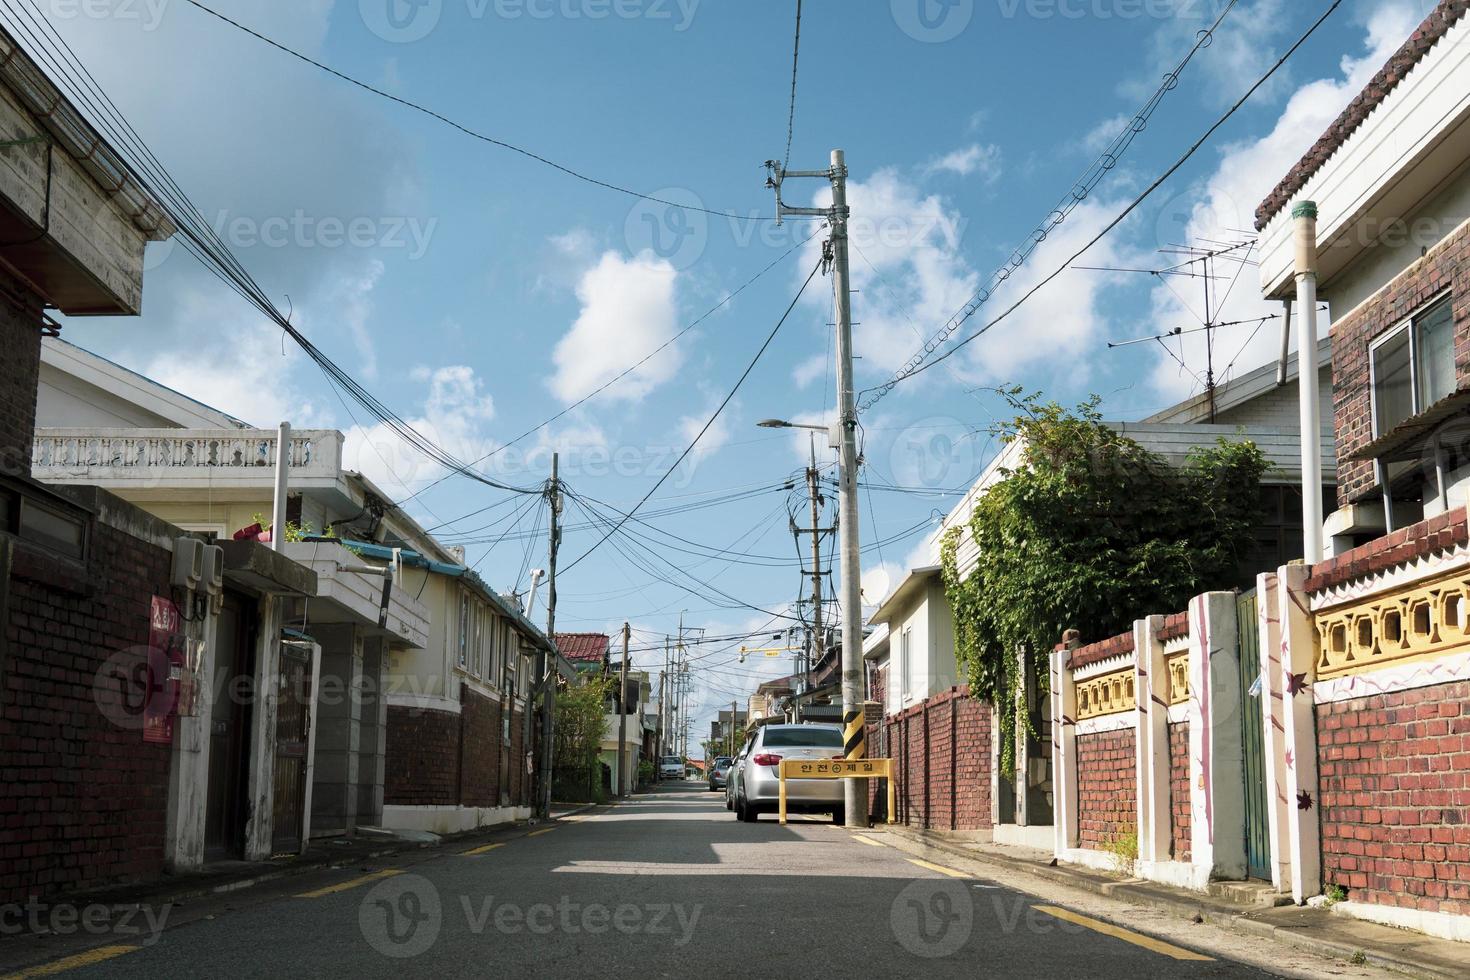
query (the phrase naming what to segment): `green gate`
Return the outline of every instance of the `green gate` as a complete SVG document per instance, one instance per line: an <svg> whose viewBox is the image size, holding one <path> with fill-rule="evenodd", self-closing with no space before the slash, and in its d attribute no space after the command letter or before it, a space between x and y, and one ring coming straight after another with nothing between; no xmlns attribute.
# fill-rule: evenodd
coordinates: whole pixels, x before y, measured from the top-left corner
<svg viewBox="0 0 1470 980"><path fill-rule="evenodd" d="M1269 812L1262 707L1265 693L1257 683L1260 672L1259 640L1256 590L1240 593L1237 605L1241 707L1240 713L1244 767L1245 826L1248 875L1253 878L1271 881L1269 829Z"/></svg>

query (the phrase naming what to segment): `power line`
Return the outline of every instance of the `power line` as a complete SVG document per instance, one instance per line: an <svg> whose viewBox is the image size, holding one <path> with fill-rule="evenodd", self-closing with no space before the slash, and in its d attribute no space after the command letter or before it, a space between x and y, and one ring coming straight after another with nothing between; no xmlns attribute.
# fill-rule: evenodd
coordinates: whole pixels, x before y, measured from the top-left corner
<svg viewBox="0 0 1470 980"><path fill-rule="evenodd" d="M819 259L791 302L732 388L704 425L674 463L626 515L619 520L617 525L587 551L571 562L563 571L568 572L598 549L606 540L623 527L651 497L694 449L719 417L739 390L794 309L808 286L823 264L823 260Z"/></svg>
<svg viewBox="0 0 1470 980"><path fill-rule="evenodd" d="M347 74L279 42L195 0L186 0L193 6L227 24L287 54L361 89L432 118L470 137L519 154L576 179L599 187L668 207L744 221L766 221L774 218L742 216L735 213L675 203L596 178L556 162L535 152L475 130L425 106L400 97Z"/></svg>
<svg viewBox="0 0 1470 980"><path fill-rule="evenodd" d="M1024 264L1037 247L1070 215L1117 164L1139 133L1143 131L1167 93L1178 86L1180 76L1198 52L1212 43L1216 31L1239 0L1230 0L1212 25L1198 34L1193 45L1175 68L1164 76L1163 82L1044 219L960 311L952 317L884 384L866 391L871 393L859 406L860 412L868 409L901 382L919 371L928 357L936 351L998 291Z"/></svg>
<svg viewBox="0 0 1470 980"><path fill-rule="evenodd" d="M90 110L94 118L89 121L113 144L139 186L157 201L177 227L181 242L209 271L282 329L324 373L330 383L335 384L412 447L437 464L488 485L511 493L539 494L541 490L516 487L490 479L469 469L450 452L437 445L368 391L296 329L253 278L118 109L81 61L45 18L32 0L25 0L31 10L21 9L21 14L36 27L35 31L19 20L8 2L13 23L32 41L34 58L50 66L55 84L72 86L71 101Z"/></svg>
<svg viewBox="0 0 1470 980"><path fill-rule="evenodd" d="M794 134L794 117L796 108L798 67L800 44L802 9L802 0L796 0L795 33L793 48L791 85L788 119L788 128L785 152L783 159L783 172L788 169Z"/></svg>
<svg viewBox="0 0 1470 980"><path fill-rule="evenodd" d="M868 390L876 393L874 397L866 400L863 407L869 407L896 385L910 379L944 361L1008 317L1031 297L1051 282L1121 223L1178 170L1265 84L1341 5L1342 0L1335 0L1330 6L1296 42L1176 161L1097 234L1056 269L1024 293L1017 301L996 317L934 358L902 372L880 387ZM953 329L971 317L979 309L979 304L971 304L951 322ZM930 350L926 343L925 357Z"/></svg>
<svg viewBox="0 0 1470 980"><path fill-rule="evenodd" d="M625 369L600 386L545 420L526 430L514 438L473 461L470 465L477 466L540 430L556 422L632 373L680 339L728 304L785 259L800 249L824 230L819 226L811 235L789 248L713 306L631 366ZM447 477L442 477L420 489L398 504L402 506L441 483Z"/></svg>

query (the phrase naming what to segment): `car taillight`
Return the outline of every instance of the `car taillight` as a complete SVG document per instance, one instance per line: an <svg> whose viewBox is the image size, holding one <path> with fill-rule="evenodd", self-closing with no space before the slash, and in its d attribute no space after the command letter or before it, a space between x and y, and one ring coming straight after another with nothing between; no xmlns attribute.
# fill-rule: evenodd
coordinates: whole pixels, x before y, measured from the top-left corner
<svg viewBox="0 0 1470 980"><path fill-rule="evenodd" d="M780 755L772 753L761 753L754 756L752 760L755 765L775 767L780 763L782 758Z"/></svg>

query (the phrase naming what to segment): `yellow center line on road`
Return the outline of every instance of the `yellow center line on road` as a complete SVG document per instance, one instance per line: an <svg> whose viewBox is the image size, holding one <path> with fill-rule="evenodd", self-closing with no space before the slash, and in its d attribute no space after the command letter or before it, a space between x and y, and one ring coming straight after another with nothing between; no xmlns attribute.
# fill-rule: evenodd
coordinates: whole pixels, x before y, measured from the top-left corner
<svg viewBox="0 0 1470 980"><path fill-rule="evenodd" d="M1125 941L1149 950L1178 960L1199 961L1213 961L1212 957L1175 946L1163 941L1105 922L1082 915L1056 906L1037 905L1036 910L1056 918L1075 923L1102 934Z"/></svg>
<svg viewBox="0 0 1470 980"><path fill-rule="evenodd" d="M504 842L497 842L484 845L460 852L460 856L476 856L504 846Z"/></svg>
<svg viewBox="0 0 1470 980"><path fill-rule="evenodd" d="M534 837L549 833L556 829L554 826L542 829L533 831L525 835L528 837Z"/></svg>
<svg viewBox="0 0 1470 980"><path fill-rule="evenodd" d="M23 969L18 972L6 975L2 980L19 980L23 978L49 976L75 969L97 964L129 952L134 951L140 947L128 945L110 945L100 947L39 966Z"/></svg>
<svg viewBox="0 0 1470 980"><path fill-rule="evenodd" d="M348 890L384 878L403 873L401 869L386 869L343 882L304 893L298 894L296 898L318 898Z"/></svg>
<svg viewBox="0 0 1470 980"><path fill-rule="evenodd" d="M873 846L880 847L886 847L887 845L870 837L859 834L853 834L852 838L857 841Z"/></svg>
<svg viewBox="0 0 1470 980"><path fill-rule="evenodd" d="M968 878L972 875L949 868L922 860L909 857L908 862L920 867L955 878Z"/></svg>

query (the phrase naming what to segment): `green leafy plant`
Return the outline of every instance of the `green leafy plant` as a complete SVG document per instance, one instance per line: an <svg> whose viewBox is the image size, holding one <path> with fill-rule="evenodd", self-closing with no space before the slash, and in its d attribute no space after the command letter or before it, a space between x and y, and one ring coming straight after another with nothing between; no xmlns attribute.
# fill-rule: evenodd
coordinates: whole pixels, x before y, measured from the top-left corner
<svg viewBox="0 0 1470 980"><path fill-rule="evenodd" d="M1136 827L1119 825L1103 840L1103 850L1112 856L1116 872L1121 873L1130 873L1139 856L1139 842Z"/></svg>
<svg viewBox="0 0 1470 980"><path fill-rule="evenodd" d="M1005 443L1020 442L1019 461L977 499L968 525L952 528L941 542L942 578L953 611L957 660L973 697L1011 706L1024 684L1019 650L1028 649L1043 697L1049 671L1038 669L1067 628L1093 640L1124 632L1139 615L1180 609L1198 592L1234 586L1260 503L1260 479L1268 464L1254 443L1221 441L1194 452L1177 468L1102 422L1096 395L1072 411L1014 388L1002 390L1018 414L1001 428ZM1016 711L998 710L1002 772L1014 774ZM967 534L982 556L973 569L959 568L959 549Z"/></svg>
<svg viewBox="0 0 1470 980"><path fill-rule="evenodd" d="M1331 884L1326 889L1324 893L1326 898L1326 906L1330 906L1343 901L1347 900L1347 892L1340 884Z"/></svg>

